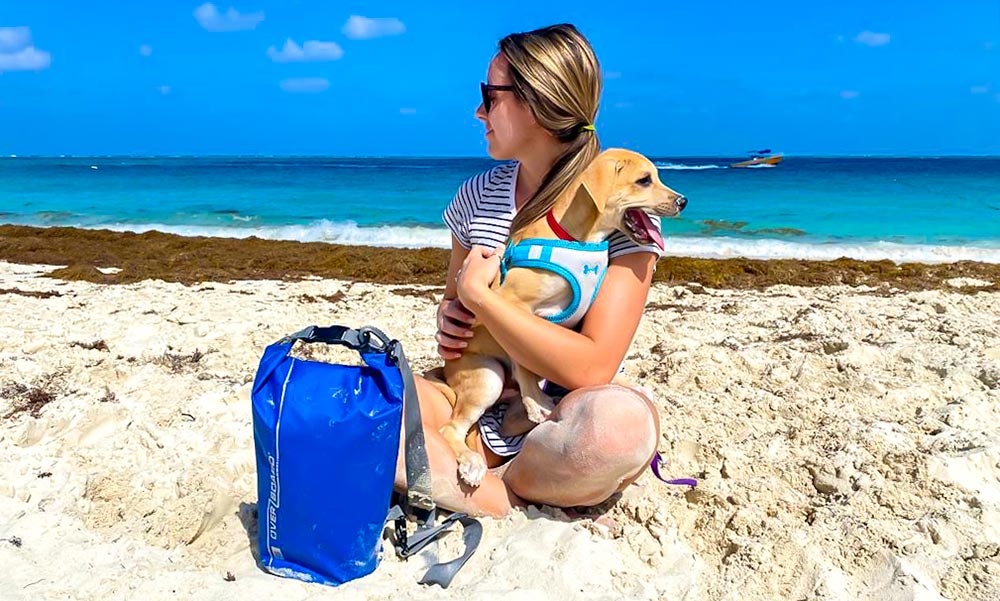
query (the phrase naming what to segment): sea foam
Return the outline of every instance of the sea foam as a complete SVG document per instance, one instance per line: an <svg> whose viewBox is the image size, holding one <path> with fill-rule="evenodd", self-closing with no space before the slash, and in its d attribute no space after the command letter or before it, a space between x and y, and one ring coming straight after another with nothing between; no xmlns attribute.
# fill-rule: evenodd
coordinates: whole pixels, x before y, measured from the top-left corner
<svg viewBox="0 0 1000 601"><path fill-rule="evenodd" d="M845 243L793 242L771 238L745 239L719 236L709 237L672 235L664 237L666 255L709 258L834 260L843 257L861 260L888 260L898 263L946 263L966 260L1000 264L1000 245L963 246L902 244L880 241ZM347 245L405 248L451 248L451 235L448 229L422 226L396 226L386 225L362 227L353 222L336 222L320 220L306 225L278 225L251 227L232 227L154 224L117 224L92 226L110 230L141 232L154 230L186 236L200 236L238 238L258 237L263 239L329 243Z"/></svg>

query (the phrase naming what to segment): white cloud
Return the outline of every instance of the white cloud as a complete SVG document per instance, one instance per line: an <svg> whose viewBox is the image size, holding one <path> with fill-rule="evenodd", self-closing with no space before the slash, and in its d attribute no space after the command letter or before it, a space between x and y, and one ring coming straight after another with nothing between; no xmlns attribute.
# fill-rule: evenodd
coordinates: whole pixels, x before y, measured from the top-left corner
<svg viewBox="0 0 1000 601"><path fill-rule="evenodd" d="M214 3L208 2L197 7L194 12L195 18L204 29L214 32L225 32L255 29L258 24L265 19L262 11L253 13L241 14L235 8L231 7L224 13L220 13Z"/></svg>
<svg viewBox="0 0 1000 601"><path fill-rule="evenodd" d="M393 18L369 18L361 16L351 15L341 31L349 38L354 39L365 39L402 34L406 30L405 26L399 19Z"/></svg>
<svg viewBox="0 0 1000 601"><path fill-rule="evenodd" d="M308 62L331 61L340 59L344 54L342 48L334 42L327 42L311 40L304 42L301 48L289 37L280 51L273 45L267 51L267 55L273 62Z"/></svg>
<svg viewBox="0 0 1000 601"><path fill-rule="evenodd" d="M50 53L36 49L34 46L29 46L17 52L0 54L0 73L7 71L19 71L34 70L36 71L48 68L51 62L51 57Z"/></svg>
<svg viewBox="0 0 1000 601"><path fill-rule="evenodd" d="M972 86L970 89L970 93L975 95L976 94L985 94L989 92L991 88L991 84L987 83L988 84L982 85Z"/></svg>
<svg viewBox="0 0 1000 601"><path fill-rule="evenodd" d="M285 91L291 93L315 93L322 92L329 88L330 84L328 80L324 78L294 78L281 81L279 85Z"/></svg>
<svg viewBox="0 0 1000 601"><path fill-rule="evenodd" d="M886 33L878 33L866 30L858 34L853 41L873 47L886 45L890 43L890 34Z"/></svg>
<svg viewBox="0 0 1000 601"><path fill-rule="evenodd" d="M0 53L9 53L21 50L31 44L31 40L30 27L0 27Z"/></svg>
<svg viewBox="0 0 1000 601"><path fill-rule="evenodd" d="M417 110L414 108L400 108L399 113L405 115L413 115L417 113Z"/></svg>
<svg viewBox="0 0 1000 601"><path fill-rule="evenodd" d="M166 85L162 85L157 87L158 91L163 95L169 95L172 89L171 86Z"/></svg>
<svg viewBox="0 0 1000 601"><path fill-rule="evenodd" d="M1 27L0 32L0 73L11 71L41 70L49 67L51 63L51 56L49 52L40 50L33 45L29 27Z"/></svg>
<svg viewBox="0 0 1000 601"><path fill-rule="evenodd" d="M152 52L151 46L143 44L139 48L139 54L145 57L151 56Z"/></svg>
<svg viewBox="0 0 1000 601"><path fill-rule="evenodd" d="M839 94L842 99L847 100L852 100L857 98L861 95L858 91L852 90L842 90Z"/></svg>

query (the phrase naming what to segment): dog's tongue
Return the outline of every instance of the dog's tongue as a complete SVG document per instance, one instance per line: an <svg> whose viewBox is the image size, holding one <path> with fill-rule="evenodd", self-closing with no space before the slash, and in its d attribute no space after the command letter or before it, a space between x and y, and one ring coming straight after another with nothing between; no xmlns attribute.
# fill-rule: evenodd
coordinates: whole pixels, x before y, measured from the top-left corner
<svg viewBox="0 0 1000 601"><path fill-rule="evenodd" d="M639 209L629 209L627 213L632 216L636 223L639 223L644 230L647 237L653 241L661 250L664 250L664 242L659 230L646 213Z"/></svg>

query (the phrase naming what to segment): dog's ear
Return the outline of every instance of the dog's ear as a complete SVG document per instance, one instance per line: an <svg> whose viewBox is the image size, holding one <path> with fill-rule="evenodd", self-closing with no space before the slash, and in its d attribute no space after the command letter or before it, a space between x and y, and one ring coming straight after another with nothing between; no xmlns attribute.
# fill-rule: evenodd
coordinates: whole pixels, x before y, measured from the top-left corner
<svg viewBox="0 0 1000 601"><path fill-rule="evenodd" d="M624 162L615 160L611 157L599 155L587 170L583 182L577 194L586 193L600 212L605 210L607 200L610 195L619 172L624 166Z"/></svg>
<svg viewBox="0 0 1000 601"><path fill-rule="evenodd" d="M596 206L598 213L603 213L606 205L607 195L603 194L598 191L592 192L588 188L587 183L583 182L578 188L574 202L591 202ZM585 196L587 198L581 198Z"/></svg>

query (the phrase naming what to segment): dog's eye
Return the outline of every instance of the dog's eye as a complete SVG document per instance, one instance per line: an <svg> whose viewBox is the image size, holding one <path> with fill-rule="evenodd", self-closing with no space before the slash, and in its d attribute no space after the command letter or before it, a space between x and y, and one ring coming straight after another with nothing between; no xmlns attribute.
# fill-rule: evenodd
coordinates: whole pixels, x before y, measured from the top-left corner
<svg viewBox="0 0 1000 601"><path fill-rule="evenodd" d="M652 179L650 175L647 175L642 178L636 181L635 184L644 187L652 185Z"/></svg>

